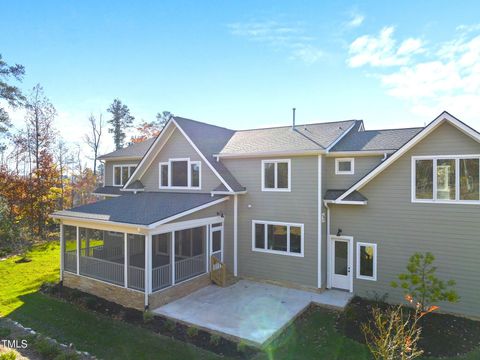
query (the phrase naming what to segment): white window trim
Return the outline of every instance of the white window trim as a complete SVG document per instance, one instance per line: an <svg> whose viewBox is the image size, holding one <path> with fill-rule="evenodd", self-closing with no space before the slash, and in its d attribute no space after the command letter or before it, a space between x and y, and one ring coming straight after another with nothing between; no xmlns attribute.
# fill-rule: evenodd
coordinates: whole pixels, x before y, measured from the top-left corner
<svg viewBox="0 0 480 360"><path fill-rule="evenodd" d="M355 158L335 158L335 174L338 175L353 175L354 173ZM343 171L339 170L339 163L341 162L350 162L351 164L351 170L349 171Z"/></svg>
<svg viewBox="0 0 480 360"><path fill-rule="evenodd" d="M267 191L274 192L291 192L291 159L276 159L268 160L266 159L261 161L261 187L262 191L269 192ZM278 182L277 173L278 163L288 163L288 188L278 188ZM265 164L274 162L274 188L269 188L265 187Z"/></svg>
<svg viewBox="0 0 480 360"><path fill-rule="evenodd" d="M459 170L460 166L460 159L480 159L480 154L469 154L465 155L443 155L421 156L412 156L411 161L411 203L425 203L448 204L480 204L480 200L460 200L460 174ZM438 200L437 197L437 160L443 160L448 159L455 160L455 186L456 195L454 200L444 200L446 199ZM433 160L433 199L416 199L416 160Z"/></svg>
<svg viewBox="0 0 480 360"><path fill-rule="evenodd" d="M123 164L119 165L113 165L112 182L112 186L122 187L126 184L116 184L115 181L115 169L118 168L126 167L130 170L128 170L129 176L127 180L128 183L128 181L133 173L133 171L131 174L130 169L131 167L135 167L138 165L136 164ZM120 171L120 178L122 181L122 168Z"/></svg>
<svg viewBox="0 0 480 360"><path fill-rule="evenodd" d="M377 244L373 243L359 242L357 242L356 251L356 278L359 279L364 280L377 281ZM373 275L372 277L363 275L360 274L360 248L361 246L370 247L372 247L374 252L373 255Z"/></svg>
<svg viewBox="0 0 480 360"><path fill-rule="evenodd" d="M291 223L272 221L252 220L252 251L259 252L275 254L287 256L304 257L304 224L296 223ZM272 250L267 248L268 246L268 225L274 225L287 226L287 251ZM301 253L290 252L290 227L292 226L301 228ZM255 224L261 224L266 225L264 228L264 247L263 249L255 247Z"/></svg>
<svg viewBox="0 0 480 360"><path fill-rule="evenodd" d="M159 189L168 189L189 190L201 190L202 186L202 165L201 161L193 161L188 158L171 158L166 162L161 162L158 164L159 174ZM187 182L188 186L169 186L172 182L172 162L177 161L187 161ZM199 168L199 186L191 186L191 164L198 164ZM168 186L163 186L161 181L162 177L161 168L162 165L167 165L168 169Z"/></svg>

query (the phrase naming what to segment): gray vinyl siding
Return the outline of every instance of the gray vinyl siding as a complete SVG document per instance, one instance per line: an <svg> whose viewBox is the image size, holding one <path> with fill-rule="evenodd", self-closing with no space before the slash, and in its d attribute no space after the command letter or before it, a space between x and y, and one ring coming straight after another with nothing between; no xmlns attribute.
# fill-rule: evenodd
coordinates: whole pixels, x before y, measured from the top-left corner
<svg viewBox="0 0 480 360"><path fill-rule="evenodd" d="M170 138L154 159L150 166L140 180L145 187L145 191L180 192L209 192L215 188L220 184L220 180L218 178L201 158L195 150L177 128L175 129ZM171 158L190 158L191 161L201 161L201 188L198 190L176 189L159 189L159 162L167 162Z"/></svg>
<svg viewBox="0 0 480 360"><path fill-rule="evenodd" d="M317 213L318 159L317 155L307 157L291 157L291 192L261 192L261 158L239 159L224 160L224 163L240 183L247 187L247 194L238 196L238 275L313 287L317 287L317 236L318 230ZM304 224L304 257L299 257L252 251L252 220L273 221ZM229 206L233 206L233 200Z"/></svg>
<svg viewBox="0 0 480 360"><path fill-rule="evenodd" d="M354 270L356 261L356 241L377 243L378 256L377 281L359 280L354 277L354 292L364 296L372 296L375 292L379 294L389 293L389 301L398 302L402 300L402 291L390 288L390 282L396 279L398 274L404 272L409 257L415 252L431 252L436 256L437 275L444 280L452 279L457 282L456 289L461 298L458 304L440 303L441 311L457 313L480 317L479 265L480 253L480 205L442 204L423 204L411 202L411 157L421 155L439 155L480 154L480 144L448 124L443 124L431 134L395 162L360 190L368 199L367 206L350 206L336 205L332 206L331 223L332 234L340 227L344 235L354 236Z"/></svg>
<svg viewBox="0 0 480 360"><path fill-rule="evenodd" d="M140 161L141 160L108 160L110 161L105 161L105 182L104 186L114 186L113 179L113 169L114 165L133 165L137 166Z"/></svg>
<svg viewBox="0 0 480 360"><path fill-rule="evenodd" d="M335 157L324 157L324 171L326 175L326 183L327 189L347 189L361 179L381 162L383 156L363 156L354 158L354 174L350 175L335 175Z"/></svg>

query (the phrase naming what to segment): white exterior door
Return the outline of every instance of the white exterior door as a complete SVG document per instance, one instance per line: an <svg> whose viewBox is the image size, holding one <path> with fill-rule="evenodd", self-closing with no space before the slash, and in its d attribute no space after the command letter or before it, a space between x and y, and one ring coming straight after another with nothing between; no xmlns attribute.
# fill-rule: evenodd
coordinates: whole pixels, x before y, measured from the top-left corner
<svg viewBox="0 0 480 360"><path fill-rule="evenodd" d="M335 236L331 235L330 240L329 269L332 288L345 289L353 292L353 238L345 236Z"/></svg>
<svg viewBox="0 0 480 360"><path fill-rule="evenodd" d="M224 243L223 234L223 224L218 224L219 226L216 224L211 226L210 231L210 252L211 256L214 256L219 260L223 262L223 241Z"/></svg>

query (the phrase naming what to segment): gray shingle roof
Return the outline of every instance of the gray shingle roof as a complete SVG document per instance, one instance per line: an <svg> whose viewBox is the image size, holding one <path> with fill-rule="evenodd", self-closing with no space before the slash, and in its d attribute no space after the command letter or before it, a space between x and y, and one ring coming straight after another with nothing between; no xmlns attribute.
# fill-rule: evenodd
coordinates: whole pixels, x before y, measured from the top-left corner
<svg viewBox="0 0 480 360"><path fill-rule="evenodd" d="M209 203L223 198L225 196L212 196L207 194L152 192L140 192L142 193L132 194L128 193L122 196L113 198L55 213L58 215L64 215L68 216L72 212L71 216L75 218L75 213L82 213L86 217L91 214L93 219L97 215L106 216L109 221L140 225L149 225L186 211Z"/></svg>
<svg viewBox="0 0 480 360"><path fill-rule="evenodd" d="M180 117L174 117L174 119L192 141L213 167L235 192L246 190L234 177L221 161L217 161L213 156L214 154L218 154L236 132L236 131Z"/></svg>
<svg viewBox="0 0 480 360"><path fill-rule="evenodd" d="M141 181L137 180L136 180L127 187L127 189L133 190L137 190L144 189L144 186Z"/></svg>
<svg viewBox="0 0 480 360"><path fill-rule="evenodd" d="M346 190L327 190L324 197L324 200L335 200L343 194ZM350 194L343 200L348 201L367 201L368 199L359 192L355 191Z"/></svg>
<svg viewBox="0 0 480 360"><path fill-rule="evenodd" d="M355 124L356 120L350 120L346 121L301 125L297 125L294 130L290 126L260 129L244 130L236 131L235 133L219 154L240 154L249 153L301 151L318 150L322 150L326 148L348 129Z"/></svg>
<svg viewBox="0 0 480 360"><path fill-rule="evenodd" d="M121 187L109 186L98 186L93 192L94 194L101 195L123 195L123 192L120 191Z"/></svg>
<svg viewBox="0 0 480 360"><path fill-rule="evenodd" d="M387 150L396 150L400 148L412 138L420 132L424 128L406 128L402 129L369 130L366 131L352 132L348 134L337 143L331 150L332 152L339 151L364 151Z"/></svg>
<svg viewBox="0 0 480 360"><path fill-rule="evenodd" d="M119 149L110 153L102 155L97 159L104 160L116 158L130 157L135 158L139 158L143 157L155 140L156 136L139 143L135 143L121 149Z"/></svg>

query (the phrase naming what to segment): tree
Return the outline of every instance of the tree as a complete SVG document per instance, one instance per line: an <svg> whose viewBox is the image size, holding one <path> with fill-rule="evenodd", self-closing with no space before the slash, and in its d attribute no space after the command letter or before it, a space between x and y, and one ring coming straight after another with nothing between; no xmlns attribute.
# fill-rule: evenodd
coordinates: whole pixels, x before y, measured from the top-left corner
<svg viewBox="0 0 480 360"><path fill-rule="evenodd" d="M159 135L159 134L168 122L174 115L168 111L164 111L161 113L157 113L155 121L149 122L143 121L136 129L139 135L132 136L130 141L133 143L139 143L144 141L148 139Z"/></svg>
<svg viewBox="0 0 480 360"><path fill-rule="evenodd" d="M425 311L434 303L440 301L457 302L460 298L453 288L455 284L455 280L450 280L446 282L441 280L436 277L435 273L437 269L433 264L435 258L432 253L428 252L426 254L416 253L411 256L406 268L408 272L398 275L399 283L392 281L391 286L395 288L401 287L406 295L417 299L422 306L422 310Z"/></svg>
<svg viewBox="0 0 480 360"><path fill-rule="evenodd" d="M57 114L55 108L46 96L45 96L43 88L39 83L33 89L26 102L25 106L27 111L25 120L27 124L27 141L30 152L34 157L36 167L38 168L41 164L40 155L42 151L51 154L51 147L55 141L55 132L53 126L53 121Z"/></svg>
<svg viewBox="0 0 480 360"><path fill-rule="evenodd" d="M89 146L93 153L93 175L97 176L97 161L100 143L102 133L103 129L102 115L100 114L98 122L96 118L92 114L88 119L90 124L91 130L90 134L85 134L84 139L87 145Z"/></svg>
<svg viewBox="0 0 480 360"><path fill-rule="evenodd" d="M126 137L125 130L132 126L134 118L130 113L129 108L125 105L118 99L114 99L114 100L110 107L106 110L112 114L112 119L108 120L108 123L112 126L109 128L109 132L114 134L113 135L115 146L117 150L123 147L125 138Z"/></svg>
<svg viewBox="0 0 480 360"><path fill-rule="evenodd" d="M161 131L163 128L174 115L169 111L164 111L160 113L157 113L156 117L157 123Z"/></svg>
<svg viewBox="0 0 480 360"><path fill-rule="evenodd" d="M0 99L4 100L12 107L22 106L25 99L21 91L18 87L8 84L7 82L11 77L18 81L22 81L25 71L22 65L17 64L10 66L2 59L2 55L0 53ZM6 133L11 126L11 123L8 114L4 108L0 107L0 136Z"/></svg>

